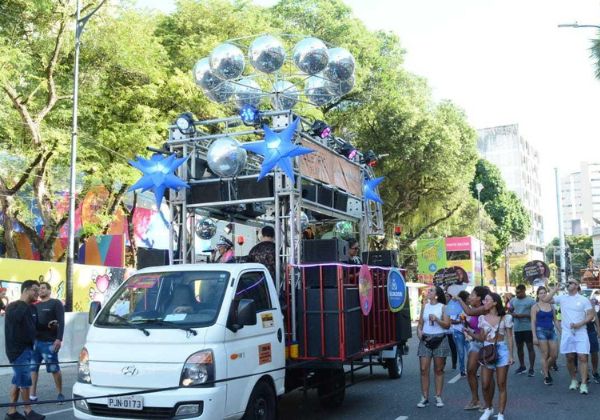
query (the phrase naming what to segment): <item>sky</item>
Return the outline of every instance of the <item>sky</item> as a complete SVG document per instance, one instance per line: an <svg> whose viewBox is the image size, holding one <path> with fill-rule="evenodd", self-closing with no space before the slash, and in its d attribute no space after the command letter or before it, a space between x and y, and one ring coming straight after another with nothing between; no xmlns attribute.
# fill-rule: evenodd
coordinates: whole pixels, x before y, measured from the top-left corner
<svg viewBox="0 0 600 420"><path fill-rule="evenodd" d="M405 68L427 80L436 101L449 100L465 111L469 122L476 129L518 123L522 136L540 151L540 179L542 187L542 210L545 228L545 242L549 242L558 232L554 167L564 174L576 171L581 161L600 161L600 81L594 77L594 62L590 57L591 40L599 30L592 28L557 28L560 23L600 24L600 0L344 0L369 29L391 31L397 34L406 53ZM168 11L172 10L174 2L170 0L137 0L138 5ZM277 2L272 0L253 0L258 5L269 6Z"/></svg>

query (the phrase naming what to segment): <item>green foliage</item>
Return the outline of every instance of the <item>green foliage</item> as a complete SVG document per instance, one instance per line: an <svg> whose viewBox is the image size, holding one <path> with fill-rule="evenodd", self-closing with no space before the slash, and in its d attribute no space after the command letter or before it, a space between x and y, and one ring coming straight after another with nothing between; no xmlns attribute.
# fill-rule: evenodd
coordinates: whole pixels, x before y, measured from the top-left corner
<svg viewBox="0 0 600 420"><path fill-rule="evenodd" d="M496 244L489 249L486 260L490 268L494 271L498 268L505 249L509 246L510 242L514 240L518 241L525 239L531 228L531 218L515 193L507 190L506 185L497 167L484 159L480 159L477 163L475 176L470 186L472 197L477 198L476 184L480 183L484 186L480 194L480 198L486 212L490 217L496 226L491 231L496 239Z"/></svg>
<svg viewBox="0 0 600 420"><path fill-rule="evenodd" d="M572 276L577 279L581 279L582 272L588 265L589 261L593 255L593 245L591 236L583 235L577 235L573 236L565 236L566 254L566 271L568 276ZM546 260L551 262L556 265L557 273L560 273L561 268L559 242L559 238L554 238L546 247L545 252Z"/></svg>
<svg viewBox="0 0 600 420"><path fill-rule="evenodd" d="M525 279L523 275L523 269L525 264L518 264L510 269L509 281L511 286L515 286L519 284L524 284L525 280Z"/></svg>

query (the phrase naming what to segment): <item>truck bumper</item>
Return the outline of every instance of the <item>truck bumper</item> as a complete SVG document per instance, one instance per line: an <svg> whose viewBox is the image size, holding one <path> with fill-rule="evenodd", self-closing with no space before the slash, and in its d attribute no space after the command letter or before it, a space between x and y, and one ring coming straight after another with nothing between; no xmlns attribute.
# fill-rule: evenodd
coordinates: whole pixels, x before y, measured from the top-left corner
<svg viewBox="0 0 600 420"><path fill-rule="evenodd" d="M79 419L141 419L162 418L185 419L225 419L226 391L226 385L207 388L182 388L139 395L143 398L143 410L128 410L108 407L108 397L103 397L73 402L74 416ZM73 397L90 398L145 390L138 389L107 387L100 387L88 384L76 383L73 389Z"/></svg>

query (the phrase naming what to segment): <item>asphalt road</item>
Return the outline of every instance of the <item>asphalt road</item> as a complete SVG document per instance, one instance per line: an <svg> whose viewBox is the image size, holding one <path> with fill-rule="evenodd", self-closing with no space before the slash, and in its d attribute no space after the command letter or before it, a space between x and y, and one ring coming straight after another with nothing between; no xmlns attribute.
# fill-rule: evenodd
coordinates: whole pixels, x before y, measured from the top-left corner
<svg viewBox="0 0 600 420"><path fill-rule="evenodd" d="M416 354L416 340L410 341L410 354L404 357L404 370L401 379L393 380L388 378L387 371L380 367L375 367L372 376L366 371L356 372L356 378L362 381L346 389L346 398L342 406L335 410L324 410L319 406L316 391L310 391L306 397L300 391L295 391L281 398L279 409L279 417L286 420L315 419L379 419L383 420L418 419L478 419L480 413L463 411L463 407L468 402L470 394L466 380L456 376L459 372L446 368L444 395L445 408L438 408L432 405L423 409L416 408L420 393L418 362ZM555 385L545 386L539 370L539 363L536 369L536 376L532 378L522 375L514 375L514 367L509 374L508 406L505 415L507 419L538 419L547 416L554 420L591 420L600 418L600 385L592 383L589 388L591 393L587 396L568 390L569 379L566 371L564 357L559 357L559 372L555 373ZM72 411L69 405L47 404L36 409L52 420L73 419ZM55 397L52 378L44 372L41 376L39 393L40 399L51 399ZM75 376L75 366L64 366L65 395L69 395ZM11 375L0 375L0 388L8 390ZM7 396L3 391L2 402L6 402ZM4 416L5 409L0 409L0 415Z"/></svg>

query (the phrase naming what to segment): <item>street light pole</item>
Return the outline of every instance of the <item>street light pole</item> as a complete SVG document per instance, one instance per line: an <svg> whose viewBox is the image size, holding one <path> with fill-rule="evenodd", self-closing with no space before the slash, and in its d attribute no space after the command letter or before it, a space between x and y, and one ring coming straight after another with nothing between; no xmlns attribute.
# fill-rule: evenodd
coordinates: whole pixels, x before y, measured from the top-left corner
<svg viewBox="0 0 600 420"><path fill-rule="evenodd" d="M81 7L80 0L77 0L76 5L75 55L74 72L73 99L72 122L71 150L70 165L69 209L68 228L68 252L66 262L66 284L65 311L73 311L73 275L75 235L75 205L76 183L76 172L78 124L78 97L79 81L78 83L79 68L80 39L85 26L88 21L105 2L107 0L102 0L89 14L82 18L80 18Z"/></svg>
<svg viewBox="0 0 600 420"><path fill-rule="evenodd" d="M476 187L478 200L478 213L479 235L478 233L479 239L479 247L480 269L480 283L483 287L484 275L483 257L482 248L482 238L481 215L481 203L480 194L484 187L481 183L477 183L475 187Z"/></svg>
<svg viewBox="0 0 600 420"><path fill-rule="evenodd" d="M569 24L558 24L558 27L561 28L596 28L600 29L600 25L586 24L581 25L576 22Z"/></svg>

